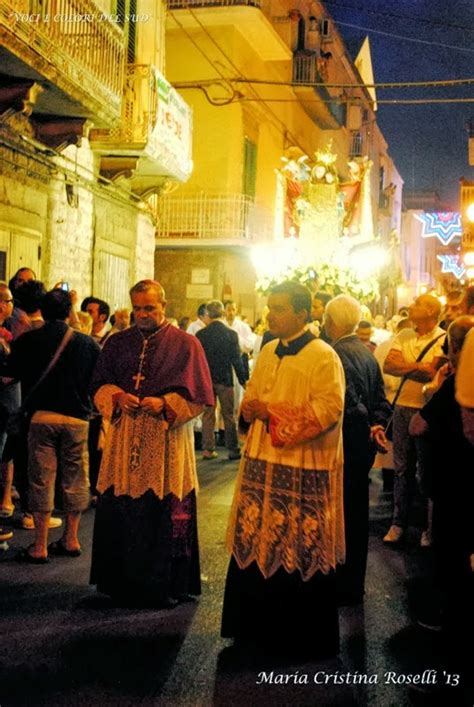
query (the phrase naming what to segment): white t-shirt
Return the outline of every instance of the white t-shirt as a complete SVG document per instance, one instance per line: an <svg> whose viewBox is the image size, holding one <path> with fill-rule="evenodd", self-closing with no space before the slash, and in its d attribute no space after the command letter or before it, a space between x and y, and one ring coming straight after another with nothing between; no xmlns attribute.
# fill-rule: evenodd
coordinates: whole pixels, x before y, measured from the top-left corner
<svg viewBox="0 0 474 707"><path fill-rule="evenodd" d="M426 347L429 342L446 333L440 327L436 326L432 331L424 335L419 336L414 329L404 329L397 335L392 343L391 350L401 351L404 359L407 363L415 362L422 351ZM422 391L424 383L408 379L404 384L396 403L398 405L420 409L425 405L425 401ZM444 356L442 346L445 338L441 336L438 340L429 350L422 359L421 363L430 363L436 358Z"/></svg>
<svg viewBox="0 0 474 707"><path fill-rule="evenodd" d="M386 329L378 328L374 328L372 333L371 340L378 346L392 337L392 333Z"/></svg>
<svg viewBox="0 0 474 707"><path fill-rule="evenodd" d="M383 367L387 356L389 352L393 347L392 345L396 336L393 336L379 344L374 351L374 355L379 365L383 378L386 396L390 403L394 398L401 381L399 377L392 376L383 372Z"/></svg>
<svg viewBox="0 0 474 707"><path fill-rule="evenodd" d="M224 320L226 324L238 334L239 340L239 345L242 352L248 353L252 351L255 339L255 336L251 330L250 326L237 317L236 317L231 325L225 320Z"/></svg>
<svg viewBox="0 0 474 707"><path fill-rule="evenodd" d="M190 334L191 335L196 335L197 331L201 330L202 329L206 326L204 322L200 319L198 317L198 319L190 323L186 331L186 333Z"/></svg>
<svg viewBox="0 0 474 707"><path fill-rule="evenodd" d="M474 408L474 328L467 333L461 353L459 364L456 373L456 400L461 406L469 408Z"/></svg>

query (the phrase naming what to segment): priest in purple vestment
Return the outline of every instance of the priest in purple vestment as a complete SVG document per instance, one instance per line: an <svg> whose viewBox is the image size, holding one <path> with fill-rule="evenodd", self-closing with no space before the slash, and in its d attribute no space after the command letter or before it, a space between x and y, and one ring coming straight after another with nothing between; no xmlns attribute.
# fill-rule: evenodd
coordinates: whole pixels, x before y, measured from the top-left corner
<svg viewBox="0 0 474 707"><path fill-rule="evenodd" d="M165 318L165 293L160 284L152 280L142 280L130 290L135 326L111 336L99 357L92 384L95 402L104 419L109 421L97 487L99 496L95 520L92 557L91 582L101 591L122 602L150 606L173 606L183 596L200 594L200 578L196 515L197 480L192 419L201 413L204 405L214 405L212 384L205 355L197 339L170 325Z"/></svg>

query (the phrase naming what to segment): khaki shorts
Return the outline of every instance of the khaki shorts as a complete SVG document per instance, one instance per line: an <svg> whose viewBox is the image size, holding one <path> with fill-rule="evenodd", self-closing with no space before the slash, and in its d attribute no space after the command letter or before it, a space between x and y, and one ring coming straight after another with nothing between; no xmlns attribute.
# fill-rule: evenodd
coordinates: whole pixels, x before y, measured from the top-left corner
<svg viewBox="0 0 474 707"><path fill-rule="evenodd" d="M86 509L90 503L89 480L88 432L89 423L83 420L47 411L38 411L32 416L28 437L28 461L29 509L33 512L53 512L56 478L59 473L59 484L62 490L63 507L66 512L78 512Z"/></svg>

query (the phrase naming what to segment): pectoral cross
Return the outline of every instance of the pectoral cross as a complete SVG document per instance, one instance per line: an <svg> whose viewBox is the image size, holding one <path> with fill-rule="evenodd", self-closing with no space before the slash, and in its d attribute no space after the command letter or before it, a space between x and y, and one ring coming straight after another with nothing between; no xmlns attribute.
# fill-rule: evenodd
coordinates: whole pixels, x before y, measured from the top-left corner
<svg viewBox="0 0 474 707"><path fill-rule="evenodd" d="M140 373L142 372L138 372L136 375L132 376L132 380L136 381L135 382L135 390L138 390L141 384L141 383L145 378L146 377Z"/></svg>
<svg viewBox="0 0 474 707"><path fill-rule="evenodd" d="M144 364L147 346L148 346L148 339L144 339L143 344L142 350L139 356L139 365L137 374L133 375L131 380L135 381L135 386L134 388L136 392L140 388L141 382L146 378L142 373L142 371Z"/></svg>

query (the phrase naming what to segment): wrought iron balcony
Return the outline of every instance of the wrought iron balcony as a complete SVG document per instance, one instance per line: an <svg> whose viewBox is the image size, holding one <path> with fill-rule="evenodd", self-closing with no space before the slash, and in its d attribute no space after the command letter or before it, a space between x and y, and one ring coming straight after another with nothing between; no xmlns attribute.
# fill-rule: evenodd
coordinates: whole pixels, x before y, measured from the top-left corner
<svg viewBox="0 0 474 707"><path fill-rule="evenodd" d="M165 196L158 199L157 212L158 225L157 232L157 239L170 239L185 242L212 242L216 245L249 245L253 242L269 239L272 234L272 216L262 208L255 205L253 198L240 193L222 194L199 193L194 195L172 196Z"/></svg>
<svg viewBox="0 0 474 707"><path fill-rule="evenodd" d="M324 84L318 64L321 60L317 53L305 51L300 53L295 53L293 57L293 81L295 90L307 112L322 129L337 129L346 125L346 108L345 104L340 103L337 96L332 96Z"/></svg>
<svg viewBox="0 0 474 707"><path fill-rule="evenodd" d="M90 139L93 149L103 155L101 171L110 178L114 179L114 173L119 174L131 170L135 180L135 187L140 192L144 192L156 182L156 177L169 177L185 182L192 173L192 110L182 98L153 65L129 64L126 68L126 74L120 126L109 130L99 129L90 130Z"/></svg>
<svg viewBox="0 0 474 707"><path fill-rule="evenodd" d="M120 116L125 55L123 32L117 24L106 18L92 0L3 0L0 4L0 27L3 48L2 61L4 72L19 77L31 77L33 72L38 78L47 79L57 93L56 100L59 106L74 102L78 114L90 117L106 124L114 124ZM82 108L77 109L78 102Z"/></svg>

